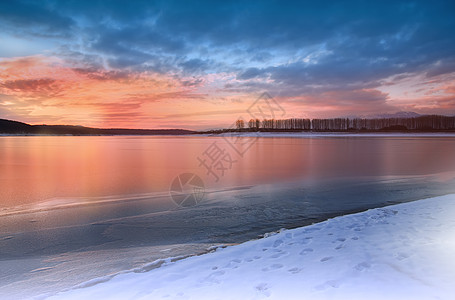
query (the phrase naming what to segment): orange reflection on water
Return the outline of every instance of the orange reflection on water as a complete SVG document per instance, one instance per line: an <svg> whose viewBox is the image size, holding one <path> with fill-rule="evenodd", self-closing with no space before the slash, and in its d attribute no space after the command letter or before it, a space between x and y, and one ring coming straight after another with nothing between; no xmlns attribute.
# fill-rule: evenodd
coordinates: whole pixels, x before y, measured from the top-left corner
<svg viewBox="0 0 455 300"><path fill-rule="evenodd" d="M0 207L6 207L58 198L94 197L119 195L123 196L167 191L174 177L181 173L190 172L198 174L204 181L207 188L211 189L301 179L317 180L332 177L363 176L400 176L433 174L442 172L455 171L455 137L325 137L293 138L259 138L242 158L234 152L221 137L200 137L196 136L176 137L69 137L0 137ZM197 159L213 142L228 151L236 161L218 182L200 165Z"/></svg>

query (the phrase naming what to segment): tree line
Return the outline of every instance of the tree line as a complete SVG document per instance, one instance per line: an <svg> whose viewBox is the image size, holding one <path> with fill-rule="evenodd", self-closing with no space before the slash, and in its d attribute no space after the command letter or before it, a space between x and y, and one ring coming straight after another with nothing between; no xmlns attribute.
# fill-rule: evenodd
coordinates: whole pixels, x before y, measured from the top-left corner
<svg viewBox="0 0 455 300"><path fill-rule="evenodd" d="M284 130L329 131L358 131L365 130L369 131L384 130L455 130L455 117L451 117L438 115L423 116L407 118L376 118L372 119L360 118L343 118L321 119L305 119L301 118L279 119L266 119L262 120L256 119L252 119L246 122L240 119L236 121L236 129L241 130L249 129L250 130Z"/></svg>

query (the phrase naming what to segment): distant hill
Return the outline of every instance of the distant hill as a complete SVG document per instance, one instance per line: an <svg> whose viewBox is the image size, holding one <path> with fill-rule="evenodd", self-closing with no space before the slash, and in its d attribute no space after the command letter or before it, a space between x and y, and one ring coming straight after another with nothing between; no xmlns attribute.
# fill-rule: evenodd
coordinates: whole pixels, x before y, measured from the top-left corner
<svg viewBox="0 0 455 300"><path fill-rule="evenodd" d="M31 125L24 123L10 120L0 119L0 134L29 135L182 135L195 133L194 131L179 129L123 129L119 128L105 129L93 128L80 126L62 125Z"/></svg>
<svg viewBox="0 0 455 300"><path fill-rule="evenodd" d="M0 119L0 134L10 134L25 133L29 132L33 130L33 126L20 122L2 119Z"/></svg>

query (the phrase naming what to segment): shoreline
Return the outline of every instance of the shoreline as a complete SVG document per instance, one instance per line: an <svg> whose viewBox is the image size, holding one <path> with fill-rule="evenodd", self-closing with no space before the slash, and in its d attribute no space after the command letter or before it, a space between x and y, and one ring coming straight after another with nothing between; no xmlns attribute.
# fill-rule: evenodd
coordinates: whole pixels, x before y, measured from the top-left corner
<svg viewBox="0 0 455 300"><path fill-rule="evenodd" d="M197 134L198 136L223 137L228 137L232 136L237 137L302 137L370 137L455 137L455 132L307 132L301 131L303 132L233 132L205 134Z"/></svg>
<svg viewBox="0 0 455 300"><path fill-rule="evenodd" d="M324 136L377 136L381 137L398 136L419 136L423 137L440 136L455 136L455 131L402 131L398 132L392 131L246 131L208 132L204 131L202 132L197 132L177 134L18 134L0 133L0 137L144 137L148 136L153 137L169 137L208 136L213 137L220 136L224 136L269 137L274 136L281 137Z"/></svg>
<svg viewBox="0 0 455 300"><path fill-rule="evenodd" d="M238 293L249 299L257 296L271 296L275 299L301 299L305 294L312 299L327 299L335 296L339 299L363 299L367 297L375 299L428 299L436 296L446 299L455 291L453 287L444 283L444 279L454 278L455 272L443 273L425 273L429 269L439 271L445 267L431 262L425 263L427 249L425 242L427 235L415 233L413 226L423 223L431 229L426 229L425 234L431 233L434 227L453 228L442 205L455 209L455 194L447 195L371 209L363 212L335 217L319 223L287 230L265 234L263 239L250 240L241 244L221 249L216 249L213 253L193 256L173 261L169 258L162 261L158 267L144 273L131 270L106 278L94 279L48 299L91 299L97 297L113 297L120 288L123 299L128 299L139 291L143 294L158 298L168 295L173 299L182 299L190 295L199 299L235 299ZM248 283L239 284L239 272L252 275L256 273L264 275L250 277ZM407 273L411 267L407 261L421 264L418 270L425 269L411 276ZM405 234L414 234L414 239L403 242L397 240L400 230ZM444 251L445 242L439 241L433 245L437 251L448 254L450 249ZM382 244L379 251L370 245L365 249L357 244L367 245L376 239ZM401 270L382 268L393 261L400 266ZM377 228L398 228L384 236ZM420 282L430 280L439 287L428 288ZM363 257L351 257L348 248L355 252L359 247L363 252L357 253ZM167 277L171 274L185 274L185 276L173 276L171 281ZM354 293L347 283L357 285ZM436 218L429 214L438 215L443 214L445 218ZM389 276L395 278L397 282L386 281ZM345 270L347 264L352 265L352 271ZM340 236L354 234L350 239ZM226 294L219 294L220 290L230 291ZM310 257L305 268L305 257ZM352 272L359 275L363 274L360 280ZM419 279L415 281L409 281L410 277ZM404 287L403 282L413 286ZM281 276L285 276L287 280L280 280ZM390 290L381 288L385 284ZM416 257L416 252L424 257ZM371 295L372 290L376 290L376 294ZM417 219L412 216L425 216ZM413 251L408 254L409 246ZM211 264L218 267L208 268ZM301 280L306 277L305 285ZM46 300L49 295L42 295ZM452 253L448 258L454 258ZM311 273L313 277L307 277ZM395 248L397 242L399 247Z"/></svg>
<svg viewBox="0 0 455 300"><path fill-rule="evenodd" d="M327 198L335 197L339 190L331 182L315 187L291 184L279 187L255 186L243 189L232 189L215 193L200 206L170 211L98 219L97 215L85 215L88 208L83 206L12 216L2 217L4 231L23 219L23 227L34 229L9 234L5 231L0 240L3 256L0 260L0 269L11 271L0 276L1 289L5 296L18 295L15 299L23 299L38 291L42 294L50 291L65 289L96 278L137 268L171 257L193 255L199 255L219 246L242 243L271 235L282 228L299 228L340 216L366 210L372 207L382 207L392 204L417 200L431 195L455 192L450 182L439 183L438 175L421 177L401 178L372 178L363 182L356 182L350 189L360 196L343 204L343 209L339 208L335 198L333 202L327 203ZM121 201L94 207L96 211L106 212L112 204L119 210L118 204L130 205ZM365 204L364 191L376 190L378 200L370 199ZM83 215L85 221L71 221L71 215ZM57 225L54 220L68 220L68 224ZM403 197L401 192L390 194L389 190L407 191ZM40 246L34 250L24 246L32 244ZM13 256L7 256L9 249L16 249ZM41 237L51 240L45 244ZM340 182L338 186L345 187L345 182ZM382 187L387 187L383 192L379 192ZM21 255L17 249L23 249ZM40 242L34 243L36 237Z"/></svg>

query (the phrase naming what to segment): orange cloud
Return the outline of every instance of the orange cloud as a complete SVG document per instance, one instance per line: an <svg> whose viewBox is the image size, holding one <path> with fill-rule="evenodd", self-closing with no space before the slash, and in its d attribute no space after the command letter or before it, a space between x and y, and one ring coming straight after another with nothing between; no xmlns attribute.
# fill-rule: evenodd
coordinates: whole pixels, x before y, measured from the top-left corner
<svg viewBox="0 0 455 300"><path fill-rule="evenodd" d="M451 115L455 114L455 73L450 73L428 78L423 74L419 74L403 78L395 81L394 85L390 86L385 89L391 94L390 104L399 107L403 110L410 111L414 111L423 114L436 114Z"/></svg>
<svg viewBox="0 0 455 300"><path fill-rule="evenodd" d="M162 106L171 106L166 101L171 101L174 108L178 107L179 102L204 99L207 95L195 92L196 87L185 84L172 77L148 72L136 73L124 71L88 69L79 68L68 66L62 61L56 58L39 56L31 57L7 59L0 61L0 93L14 99L11 109L26 111L25 120L35 119L40 116L57 115L60 119L49 122L44 118L40 122L52 123L81 124L89 126L112 127L160 127L163 122L154 121L154 118L167 111L155 103L160 101Z"/></svg>
<svg viewBox="0 0 455 300"><path fill-rule="evenodd" d="M397 111L396 107L390 106L387 102L389 98L388 94L374 89L359 89L357 90L339 90L323 92L315 94L303 95L299 97L278 98L283 105L288 108L288 117L326 118L345 116L361 115L368 115L376 112L388 112Z"/></svg>
<svg viewBox="0 0 455 300"><path fill-rule="evenodd" d="M0 59L0 118L9 118L32 123L67 124L100 127L153 128L176 128L203 129L228 127L239 117L250 118L246 111L260 93L246 90L225 89L229 84L236 81L235 74L225 73L208 74L204 76L186 78L150 72L134 72L130 70L108 70L70 64L56 57L38 56ZM294 97L275 97L286 111L286 117L306 117L311 118L365 115L401 111L415 111L421 113L433 113L448 114L455 112L455 75L447 74L428 79L424 75L402 76L386 79L380 87L367 89L337 90L314 92Z"/></svg>

